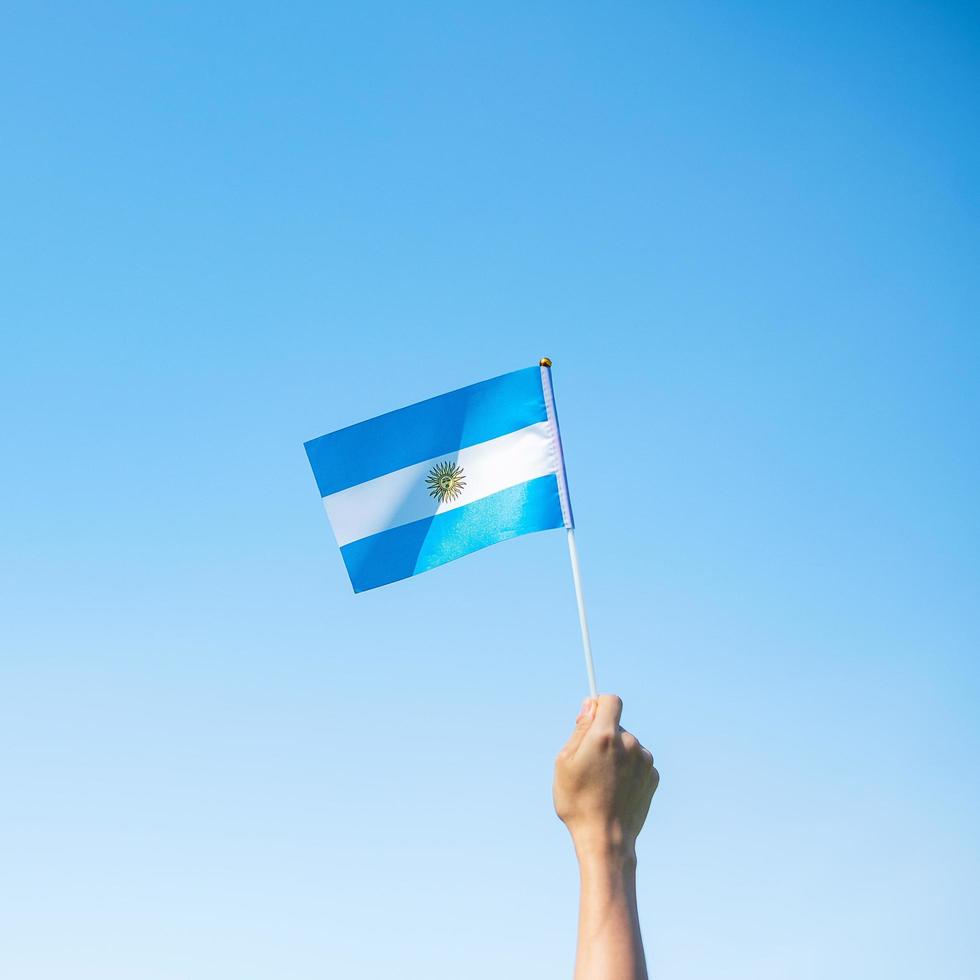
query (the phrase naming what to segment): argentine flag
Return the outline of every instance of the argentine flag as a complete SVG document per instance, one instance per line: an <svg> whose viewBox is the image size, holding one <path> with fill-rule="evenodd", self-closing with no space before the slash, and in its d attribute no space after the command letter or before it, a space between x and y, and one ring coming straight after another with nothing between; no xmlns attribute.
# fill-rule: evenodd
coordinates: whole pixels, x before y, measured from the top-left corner
<svg viewBox="0 0 980 980"><path fill-rule="evenodd" d="M304 443L309 460L355 593L407 578L506 539L541 530L573 526L548 358L539 365L484 381L339 430Z"/></svg>

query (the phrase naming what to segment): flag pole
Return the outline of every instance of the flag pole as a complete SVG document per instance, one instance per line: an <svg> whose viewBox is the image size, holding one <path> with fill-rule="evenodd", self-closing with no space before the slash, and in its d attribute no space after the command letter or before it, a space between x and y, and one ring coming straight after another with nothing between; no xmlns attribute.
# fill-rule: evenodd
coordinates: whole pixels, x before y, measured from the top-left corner
<svg viewBox="0 0 980 980"><path fill-rule="evenodd" d="M567 540L570 557L582 639L589 685L590 694L593 699L598 696L589 630L584 601L577 548L573 528L567 528Z"/></svg>
<svg viewBox="0 0 980 980"><path fill-rule="evenodd" d="M542 378L542 384L548 421L552 429L552 437L556 444L560 465L557 473L559 493L570 558L590 695L593 699L598 696L588 623L585 607L577 548L566 480L560 433L551 382L552 360L544 356L539 362Z"/></svg>

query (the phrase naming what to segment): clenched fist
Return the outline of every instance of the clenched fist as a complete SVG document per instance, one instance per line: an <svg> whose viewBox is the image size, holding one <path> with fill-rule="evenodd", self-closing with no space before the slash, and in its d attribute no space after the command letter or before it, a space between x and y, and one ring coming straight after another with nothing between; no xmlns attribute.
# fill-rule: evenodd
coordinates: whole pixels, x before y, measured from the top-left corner
<svg viewBox="0 0 980 980"><path fill-rule="evenodd" d="M602 695L597 699L586 699L578 716L573 733L559 754L555 765L553 791L556 812L571 833L579 857L598 855L617 855L629 860L635 856L634 846L660 779L651 754L632 734L620 727L623 702L616 695Z"/></svg>

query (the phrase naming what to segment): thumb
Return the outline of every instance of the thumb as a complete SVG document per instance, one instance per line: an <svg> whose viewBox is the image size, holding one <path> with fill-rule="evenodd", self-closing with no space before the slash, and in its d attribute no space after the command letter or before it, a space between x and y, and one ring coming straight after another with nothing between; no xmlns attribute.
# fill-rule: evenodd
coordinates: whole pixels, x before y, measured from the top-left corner
<svg viewBox="0 0 980 980"><path fill-rule="evenodd" d="M597 703L596 699L589 697L583 700L581 708L576 720L575 727L563 750L564 754L569 756L574 755L592 724L595 715Z"/></svg>

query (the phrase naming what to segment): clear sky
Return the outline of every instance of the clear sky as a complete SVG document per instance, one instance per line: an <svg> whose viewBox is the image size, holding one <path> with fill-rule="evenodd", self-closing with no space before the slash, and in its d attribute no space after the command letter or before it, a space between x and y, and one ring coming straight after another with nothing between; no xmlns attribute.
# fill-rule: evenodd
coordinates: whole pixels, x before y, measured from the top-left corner
<svg viewBox="0 0 980 980"><path fill-rule="evenodd" d="M0 974L13 980L410 980L569 977L573 958L576 875L569 843L550 806L551 765L584 696L585 679L563 533L533 534L376 592L353 597L302 448L306 438L552 356L601 688L625 697L624 722L653 750L663 777L640 849L642 922L654 976L674 980L973 980L979 971L980 751L980 328L980 22L975 5L950 3L47 4L7 4L0 39L1 350L0 631Z"/></svg>

